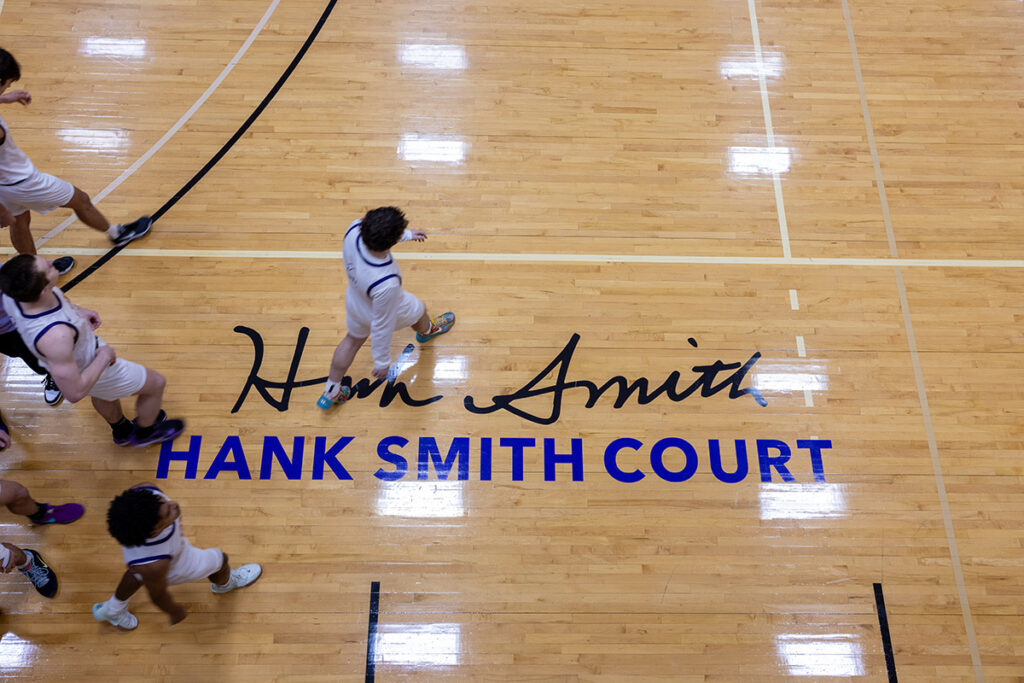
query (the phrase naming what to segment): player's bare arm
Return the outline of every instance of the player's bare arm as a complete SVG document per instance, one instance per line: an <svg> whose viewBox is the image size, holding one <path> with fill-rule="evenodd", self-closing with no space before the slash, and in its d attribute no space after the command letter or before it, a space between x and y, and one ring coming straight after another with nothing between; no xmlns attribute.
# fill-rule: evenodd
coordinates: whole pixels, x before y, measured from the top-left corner
<svg viewBox="0 0 1024 683"><path fill-rule="evenodd" d="M0 103L19 103L23 105L27 105L31 103L32 99L30 93L25 90L13 90L0 95Z"/></svg>
<svg viewBox="0 0 1024 683"><path fill-rule="evenodd" d="M74 338L74 330L66 325L56 325L46 332L35 344L46 359L51 375L68 400L75 403L85 398L98 380L104 369L116 360L116 354L112 348L105 345L97 349L95 358L83 371L79 371L73 356Z"/></svg>

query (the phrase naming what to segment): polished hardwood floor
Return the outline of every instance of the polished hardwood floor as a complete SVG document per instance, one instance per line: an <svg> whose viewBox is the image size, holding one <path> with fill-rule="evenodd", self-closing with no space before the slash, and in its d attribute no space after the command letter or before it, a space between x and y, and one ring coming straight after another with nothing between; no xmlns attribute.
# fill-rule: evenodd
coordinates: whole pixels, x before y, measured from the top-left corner
<svg viewBox="0 0 1024 683"><path fill-rule="evenodd" d="M0 579L0 679L91 681L756 681L795 680L1024 681L1024 191L1024 7L1017 1L802 0L556 4L531 2L330 3L326 0L12 1L0 2L0 44L18 57L32 105L2 105L0 113L38 167L86 189L113 221L161 211L152 232L73 285L68 296L103 315L100 333L121 354L167 375L166 409L189 423L172 448L120 449L87 403L46 407L37 377L16 359L0 367L0 406L15 443L0 456L1 477L24 483L40 501L84 503L87 515L69 527L35 527L5 511L2 540L41 550L61 577L58 597L45 601L16 573ZM407 287L435 312L456 311L453 331L416 349L400 369L404 395L365 382L359 398L329 413L315 407L334 347L345 331L342 232L369 207L397 204L430 239L395 247ZM173 589L191 614L173 628L143 593L132 599L139 629L122 633L91 618L90 605L109 597L124 565L104 522L107 503L118 491L154 479L180 503L190 540L265 567L258 584L222 597L198 583ZM110 246L62 210L32 219L41 254L77 257L73 281ZM268 95L324 16L322 30L267 107L207 174L170 204ZM350 374L369 378L369 350L360 352ZM408 329L395 334L393 356L415 339Z"/></svg>

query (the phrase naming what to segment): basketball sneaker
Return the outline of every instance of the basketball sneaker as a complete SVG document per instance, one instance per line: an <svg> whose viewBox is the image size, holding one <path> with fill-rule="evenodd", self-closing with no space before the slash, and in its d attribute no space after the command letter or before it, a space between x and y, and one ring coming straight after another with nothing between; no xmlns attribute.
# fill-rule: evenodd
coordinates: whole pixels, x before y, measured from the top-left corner
<svg viewBox="0 0 1024 683"><path fill-rule="evenodd" d="M60 389L50 374L47 374L42 381L44 388L44 400L47 405L54 407L60 404L63 400L63 395Z"/></svg>
<svg viewBox="0 0 1024 683"><path fill-rule="evenodd" d="M142 216L142 217L128 224L114 226L117 230L116 237L111 238L113 242L116 246L122 246L142 237L147 234L151 227L153 220L148 216Z"/></svg>
<svg viewBox="0 0 1024 683"><path fill-rule="evenodd" d="M335 397L329 397L325 392L317 401L317 406L322 409L327 410L334 406L346 402L351 396L351 387L344 385L340 385L339 394Z"/></svg>
<svg viewBox="0 0 1024 683"><path fill-rule="evenodd" d="M225 585L219 586L211 583L211 590L213 593L220 594L226 593L237 588L241 588L251 584L259 578L262 572L262 567L258 564L253 563L241 566L231 571L229 580Z"/></svg>
<svg viewBox="0 0 1024 683"><path fill-rule="evenodd" d="M81 504L71 503L60 505L52 505L44 503L45 509L41 514L37 513L29 516L30 521L36 524L69 524L77 520L83 516L84 512L84 508Z"/></svg>
<svg viewBox="0 0 1024 683"><path fill-rule="evenodd" d="M173 440L184 430L184 421L176 419L165 419L156 423L148 429L136 426L131 436L131 445L137 447L141 447Z"/></svg>
<svg viewBox="0 0 1024 683"><path fill-rule="evenodd" d="M53 264L60 275L66 274L68 272L75 266L75 259L69 256L63 256L65 257L60 257L53 260Z"/></svg>
<svg viewBox="0 0 1024 683"><path fill-rule="evenodd" d="M53 598L58 589L58 581L55 573L45 562L39 553L33 549L24 548L23 552L29 557L29 566L19 570L33 585L42 596L48 598Z"/></svg>
<svg viewBox="0 0 1024 683"><path fill-rule="evenodd" d="M137 627L138 623L138 619L126 609L115 615L109 615L106 610L107 602L93 604L92 613L95 619L99 621L105 621L118 628L124 630L131 630Z"/></svg>
<svg viewBox="0 0 1024 683"><path fill-rule="evenodd" d="M430 328L425 334L417 333L416 338L418 342L423 343L449 331L453 327L455 320L454 312L446 312L430 320Z"/></svg>

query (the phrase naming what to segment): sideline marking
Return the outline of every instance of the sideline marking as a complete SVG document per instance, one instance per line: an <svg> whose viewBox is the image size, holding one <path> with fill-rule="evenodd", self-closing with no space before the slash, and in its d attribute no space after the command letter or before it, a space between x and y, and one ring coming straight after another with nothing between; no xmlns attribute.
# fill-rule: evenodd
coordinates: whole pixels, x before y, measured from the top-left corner
<svg viewBox="0 0 1024 683"><path fill-rule="evenodd" d="M758 78L764 118L769 149L774 154L776 147L765 74L765 70L756 13L755 0L748 0L748 7L758 72ZM791 256L787 222L779 173L772 170L772 177L779 225L783 251L783 256L787 258Z"/></svg>
<svg viewBox="0 0 1024 683"><path fill-rule="evenodd" d="M377 639L379 610L380 581L372 581L371 587L367 643L365 674L365 683L373 683L375 678L376 643Z"/></svg>
<svg viewBox="0 0 1024 683"><path fill-rule="evenodd" d="M756 257L661 255L551 253L411 252L400 252L402 261L444 261L544 263L548 262L587 263L699 264L786 266L896 267L955 268L1024 268L1024 260L919 259L790 257ZM137 257L241 259L315 259L333 260L342 258L342 251L287 251L164 249L132 247L125 255ZM72 248L66 249L44 248L39 250L41 255L105 255L115 250L97 248ZM1 247L0 254L14 255L14 250L9 247Z"/></svg>
<svg viewBox="0 0 1024 683"><path fill-rule="evenodd" d="M243 136L274 98L294 71L321 31L338 0L329 0L319 19L305 41L277 81L245 121L232 136L210 160L180 189L158 209L151 215L154 224L197 184L227 153L239 139ZM122 245L110 249L102 256L61 288L67 292L95 272L128 245Z"/></svg>
<svg viewBox="0 0 1024 683"><path fill-rule="evenodd" d="M175 124L146 152L106 187L93 197L93 202L98 203L112 192L139 169L143 164L165 145L168 140L186 123L215 91L238 63L267 23L279 4L280 0L272 0L270 5L247 39L219 75L206 90ZM50 241L78 219L73 214L37 241L37 247ZM2 0L0 0L0 9L2 9Z"/></svg>
<svg viewBox="0 0 1024 683"><path fill-rule="evenodd" d="M889 683L898 683L890 634L887 615L881 583L873 583L876 607L878 617L886 664Z"/></svg>

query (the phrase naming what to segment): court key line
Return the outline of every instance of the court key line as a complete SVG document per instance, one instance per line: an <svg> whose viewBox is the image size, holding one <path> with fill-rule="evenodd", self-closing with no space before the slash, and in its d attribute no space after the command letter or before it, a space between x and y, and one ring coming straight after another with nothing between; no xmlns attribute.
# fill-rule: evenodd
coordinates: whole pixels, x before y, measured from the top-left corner
<svg viewBox="0 0 1024 683"><path fill-rule="evenodd" d="M756 59L760 93L770 156L774 161L777 152L767 88L764 62L758 27L755 0L748 0L748 7ZM788 231L788 224L784 204L780 176L778 170L771 170L784 258L790 258L791 252Z"/></svg>
<svg viewBox="0 0 1024 683"><path fill-rule="evenodd" d="M902 273L903 261L899 259L891 217L869 111L864 82L855 40L848 0L842 0L842 7L871 157L887 236L893 261L899 299L928 448L958 597L961 607L967 642L975 679L978 683L982 683L985 679L957 542L932 419L909 306L909 302ZM892 675L895 675L895 664L891 650L891 643L887 643L887 665L891 665Z"/></svg>
<svg viewBox="0 0 1024 683"><path fill-rule="evenodd" d="M108 185L93 197L94 203L98 203L122 184L170 140L183 125L188 122L191 118L220 85L235 67L261 32L281 1L273 0L262 17L243 44L217 77L204 92L167 132L137 160ZM73 215L63 221L37 241L37 246L44 244L58 235L78 219ZM0 0L0 10L2 10L2 0Z"/></svg>
<svg viewBox="0 0 1024 683"><path fill-rule="evenodd" d="M544 263L553 262L590 264L594 263L683 264L790 266L967 268L1024 268L1024 260L920 259L874 258L790 257L769 257L619 254L442 252L403 252L399 256L406 261L446 261ZM142 257L238 259L293 259L328 260L341 259L342 251L291 251L140 248L135 242L130 249L122 252L121 256ZM110 252L107 248L44 248L39 251L44 255L103 255ZM9 247L0 248L0 254L13 255L15 251Z"/></svg>

